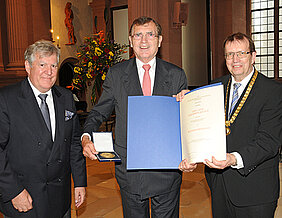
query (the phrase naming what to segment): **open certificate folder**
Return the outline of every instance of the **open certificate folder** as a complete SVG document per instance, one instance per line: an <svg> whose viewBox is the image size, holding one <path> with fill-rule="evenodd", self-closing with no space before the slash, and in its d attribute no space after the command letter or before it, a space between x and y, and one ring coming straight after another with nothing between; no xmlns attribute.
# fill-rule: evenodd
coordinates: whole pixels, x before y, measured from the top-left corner
<svg viewBox="0 0 282 218"><path fill-rule="evenodd" d="M209 159L213 156L218 160L226 160L226 154L225 114L224 109L224 96L223 85L219 83L199 88L187 93L181 102L177 102L174 97L156 96L132 96L128 97L128 115L127 138L127 170L142 169L177 169L180 163L183 159L187 159L191 163L203 162L205 159Z"/></svg>

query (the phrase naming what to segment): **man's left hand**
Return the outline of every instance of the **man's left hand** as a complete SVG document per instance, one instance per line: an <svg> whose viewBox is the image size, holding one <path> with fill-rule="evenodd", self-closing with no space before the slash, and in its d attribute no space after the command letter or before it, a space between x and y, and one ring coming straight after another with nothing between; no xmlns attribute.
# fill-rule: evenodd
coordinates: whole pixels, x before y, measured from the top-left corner
<svg viewBox="0 0 282 218"><path fill-rule="evenodd" d="M176 98L176 101L182 101L186 93L187 93L191 90L182 90L182 91L177 94L178 95L174 95L172 96Z"/></svg>
<svg viewBox="0 0 282 218"><path fill-rule="evenodd" d="M85 187L76 187L74 188L75 200L75 205L77 208L84 202L85 198L86 190L85 192Z"/></svg>
<svg viewBox="0 0 282 218"><path fill-rule="evenodd" d="M208 167L218 169L225 169L227 167L233 166L237 164L236 157L232 154L227 153L226 156L226 160L220 161L216 160L215 157L212 157L212 161L210 161L206 159L205 158L205 162L204 162Z"/></svg>

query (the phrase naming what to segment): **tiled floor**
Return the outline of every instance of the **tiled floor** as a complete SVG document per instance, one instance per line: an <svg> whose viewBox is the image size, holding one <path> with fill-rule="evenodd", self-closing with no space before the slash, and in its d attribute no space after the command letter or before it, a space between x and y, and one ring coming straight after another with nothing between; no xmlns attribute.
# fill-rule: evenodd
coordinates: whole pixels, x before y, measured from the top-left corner
<svg viewBox="0 0 282 218"><path fill-rule="evenodd" d="M114 177L114 167L113 163L101 163L94 161L87 160L88 176L87 200L76 212L73 210L73 215L82 218L102 217L107 218L115 218L122 217L121 199L120 198L118 185ZM184 173L181 191L181 204L180 209L181 217L204 217L206 218L211 217L210 198L209 199L210 193L205 180L203 172L203 167L201 164L194 173Z"/></svg>
<svg viewBox="0 0 282 218"><path fill-rule="evenodd" d="M100 163L97 161L93 161L87 160L88 179L87 196L86 201L77 211L72 204L72 218L122 218L122 212L120 195L118 186L114 177L114 167L113 163ZM183 180L181 189L180 210L180 218L211 218L210 193L204 176L203 169L204 169L203 165L199 165L195 171L191 173L185 173L183 176ZM282 198L280 197L275 217L276 218L282 217ZM280 164L280 175L282 172L282 164ZM281 187L282 185L282 179L281 181ZM1 214L0 218L2 218Z"/></svg>
<svg viewBox="0 0 282 218"><path fill-rule="evenodd" d="M113 163L100 163L96 161L91 161L87 160L88 177L87 200L78 211L72 210L73 217L84 218L94 218L98 217L109 218L117 218L122 217L121 201L118 189L119 189L114 176L114 168ZM204 169L203 165L199 165L197 169L193 172L184 174L181 190L180 209L180 218L211 218L210 193L203 173ZM275 218L282 217L282 198L278 203L278 207ZM282 163L280 166L280 174L282 171Z"/></svg>

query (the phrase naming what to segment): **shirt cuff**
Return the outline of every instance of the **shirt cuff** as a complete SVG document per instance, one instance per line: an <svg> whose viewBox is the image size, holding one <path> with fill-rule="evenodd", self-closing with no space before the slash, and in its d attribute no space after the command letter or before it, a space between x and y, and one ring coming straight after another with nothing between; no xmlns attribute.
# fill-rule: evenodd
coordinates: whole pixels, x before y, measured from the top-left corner
<svg viewBox="0 0 282 218"><path fill-rule="evenodd" d="M241 156L238 152L232 152L231 155L232 153L235 157L237 161L237 164L233 166L230 167L237 169L240 169L244 167L243 160Z"/></svg>
<svg viewBox="0 0 282 218"><path fill-rule="evenodd" d="M87 135L91 141L91 137L89 133L83 133L81 137L81 142L83 137L83 136Z"/></svg>

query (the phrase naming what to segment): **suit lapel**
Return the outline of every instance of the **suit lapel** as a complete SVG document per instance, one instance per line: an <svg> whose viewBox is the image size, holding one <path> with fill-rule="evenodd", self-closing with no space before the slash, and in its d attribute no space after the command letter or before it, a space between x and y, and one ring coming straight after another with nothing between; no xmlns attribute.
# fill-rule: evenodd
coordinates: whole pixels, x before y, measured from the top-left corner
<svg viewBox="0 0 282 218"><path fill-rule="evenodd" d="M32 90L26 78L21 84L21 93L18 97L19 104L19 108L22 108L22 111L23 115L27 121L24 126L29 129L32 135L36 138L43 138L43 136L48 130L41 112L36 99Z"/></svg>
<svg viewBox="0 0 282 218"><path fill-rule="evenodd" d="M57 154L61 154L60 150L61 148L59 147L63 144L64 134L64 126L65 122L64 117L64 111L65 99L63 95L59 92L55 86L52 89L52 93L53 97L55 112L56 125L55 130L55 136L52 151L50 157L50 158L54 155L51 155L55 153Z"/></svg>
<svg viewBox="0 0 282 218"><path fill-rule="evenodd" d="M160 95L169 96L171 95L170 90L169 72L165 67L161 60L157 58L156 61L155 79L154 84L153 91L153 95Z"/></svg>
<svg viewBox="0 0 282 218"><path fill-rule="evenodd" d="M227 120L229 109L229 101L231 83L231 76L229 76L231 75L227 76L225 80L223 81L222 82L224 86L224 103L226 104L225 107L226 107L225 110L226 114L225 116ZM230 78L230 84L228 84L229 80Z"/></svg>
<svg viewBox="0 0 282 218"><path fill-rule="evenodd" d="M241 110L242 111L244 111L246 107L246 105L248 105L251 100L252 102L252 98L256 89L258 85L258 81L260 80L260 75L258 74L256 79L252 87L251 91L250 91L245 103L244 104ZM236 109L243 98L247 90L247 89L251 82L254 76L254 74L253 74L245 88L243 92L238 100L238 101L235 106ZM239 112L238 117L240 114ZM235 111L234 109L233 113Z"/></svg>
<svg viewBox="0 0 282 218"><path fill-rule="evenodd" d="M136 62L135 58L129 59L129 63L125 71L125 73L122 79L123 82L126 90L128 94L128 96L138 96L143 95L142 89L139 78L137 68ZM165 67L161 60L157 58L156 61L156 65L155 78L153 90L153 95L166 95L170 96L171 94L169 91L170 89L169 72Z"/></svg>
<svg viewBox="0 0 282 218"><path fill-rule="evenodd" d="M127 67L126 67L124 76L122 78L126 92L127 92L128 96L134 96L143 95L142 89L140 83L138 74L136 62L135 58L131 58L133 59L130 59Z"/></svg>

